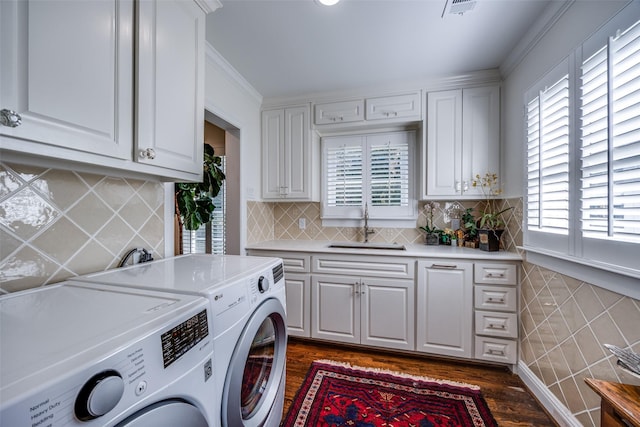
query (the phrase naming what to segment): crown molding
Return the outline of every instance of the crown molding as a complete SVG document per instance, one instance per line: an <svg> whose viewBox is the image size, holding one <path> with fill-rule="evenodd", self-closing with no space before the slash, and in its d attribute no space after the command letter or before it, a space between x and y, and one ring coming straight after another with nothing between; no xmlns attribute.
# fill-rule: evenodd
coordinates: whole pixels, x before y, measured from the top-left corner
<svg viewBox="0 0 640 427"><path fill-rule="evenodd" d="M432 77L410 81L403 81L337 91L308 93L289 97L273 97L264 99L263 108L268 108L272 106L295 105L306 103L330 102L358 98L365 98L392 95L402 93L416 92L421 90L428 91L443 90L491 84L499 84L502 80L500 72L497 68L495 69L481 70L457 75Z"/></svg>
<svg viewBox="0 0 640 427"><path fill-rule="evenodd" d="M218 9L222 7L222 3L218 0L195 0L195 1L206 14L211 13Z"/></svg>
<svg viewBox="0 0 640 427"><path fill-rule="evenodd" d="M540 41L550 30L560 18L573 4L577 0L568 0L559 2L551 2L544 11L540 18L536 21L503 62L499 68L503 78L507 78L524 59L537 45Z"/></svg>
<svg viewBox="0 0 640 427"><path fill-rule="evenodd" d="M263 98L261 94L224 58L209 42L206 42L206 59L216 64L220 68L243 90L250 96L254 98L259 104L262 104Z"/></svg>

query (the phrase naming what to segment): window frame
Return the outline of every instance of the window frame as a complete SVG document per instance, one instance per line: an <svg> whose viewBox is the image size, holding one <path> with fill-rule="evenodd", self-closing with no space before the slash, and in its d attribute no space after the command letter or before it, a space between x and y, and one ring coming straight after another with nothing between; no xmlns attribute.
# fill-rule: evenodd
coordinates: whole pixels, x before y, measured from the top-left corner
<svg viewBox="0 0 640 427"><path fill-rule="evenodd" d="M365 202L367 205L370 222L371 226L390 226L406 228L415 228L418 215L416 193L415 162L416 157L417 133L415 129L351 135L340 135L328 136L321 138L322 165L321 176L322 197L321 202L321 218L324 226L360 226L364 216ZM384 206L374 206L371 201L370 146L384 138L396 139L392 143L397 142L399 138L407 142L408 150L407 204L405 207ZM357 145L362 145L362 166L363 174L362 178L363 194L362 204L349 206L328 206L329 195L327 170L328 166L327 150L340 144Z"/></svg>

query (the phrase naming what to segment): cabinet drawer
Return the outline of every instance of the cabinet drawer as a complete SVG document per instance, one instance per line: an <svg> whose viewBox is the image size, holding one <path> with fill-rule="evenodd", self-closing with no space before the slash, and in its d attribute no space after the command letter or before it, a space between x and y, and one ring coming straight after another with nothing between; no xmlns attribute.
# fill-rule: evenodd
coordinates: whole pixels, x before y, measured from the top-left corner
<svg viewBox="0 0 640 427"><path fill-rule="evenodd" d="M310 254L303 254L292 252L279 252L259 250L252 250L247 250L247 255L252 256L272 257L281 258L283 261L285 273L310 273Z"/></svg>
<svg viewBox="0 0 640 427"><path fill-rule="evenodd" d="M343 256L328 256L318 255L312 257L312 273L319 273L361 276L367 276L381 278L406 278L413 279L415 274L415 261L413 260L370 257L342 255Z"/></svg>
<svg viewBox="0 0 640 427"><path fill-rule="evenodd" d="M518 334L517 313L511 313L495 312L475 311L475 333L478 335L485 335L509 338L516 338Z"/></svg>
<svg viewBox="0 0 640 427"><path fill-rule="evenodd" d="M365 115L366 120L374 120L389 119L413 117L420 118L420 98L419 93L411 93L413 94L373 98L365 99L366 111Z"/></svg>
<svg viewBox="0 0 640 427"><path fill-rule="evenodd" d="M506 311L517 311L517 289L513 287L493 286L483 285L475 285L474 289L475 309Z"/></svg>
<svg viewBox="0 0 640 427"><path fill-rule="evenodd" d="M354 101L336 102L332 103L316 104L314 110L314 122L316 125L329 124L335 124L359 121L364 120L364 100L356 100Z"/></svg>
<svg viewBox="0 0 640 427"><path fill-rule="evenodd" d="M479 263L475 263L474 268L474 283L487 284L517 285L517 267L513 264L499 264Z"/></svg>
<svg viewBox="0 0 640 427"><path fill-rule="evenodd" d="M517 359L517 342L518 341L487 337L476 337L475 342L475 358L485 360L506 363L515 364Z"/></svg>

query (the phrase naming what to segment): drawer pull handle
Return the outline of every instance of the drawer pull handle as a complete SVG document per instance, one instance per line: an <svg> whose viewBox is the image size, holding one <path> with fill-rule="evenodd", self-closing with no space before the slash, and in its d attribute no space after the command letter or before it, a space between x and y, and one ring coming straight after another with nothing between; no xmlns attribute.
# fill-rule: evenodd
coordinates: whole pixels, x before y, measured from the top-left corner
<svg viewBox="0 0 640 427"><path fill-rule="evenodd" d="M491 272L487 274L487 277L492 278L504 278L505 276L505 274L503 273L491 273Z"/></svg>
<svg viewBox="0 0 640 427"><path fill-rule="evenodd" d="M493 324L489 324L489 329L498 329L502 330L506 329L505 325L503 324L497 325Z"/></svg>
<svg viewBox="0 0 640 427"><path fill-rule="evenodd" d="M432 264L431 268L436 269L456 269L457 267L457 265L439 264Z"/></svg>
<svg viewBox="0 0 640 427"><path fill-rule="evenodd" d="M505 354L503 350L501 350L489 349L488 352L491 355L495 355L504 356Z"/></svg>
<svg viewBox="0 0 640 427"><path fill-rule="evenodd" d="M503 303L505 302L504 298L497 298L489 297L488 300L488 302L494 302Z"/></svg>

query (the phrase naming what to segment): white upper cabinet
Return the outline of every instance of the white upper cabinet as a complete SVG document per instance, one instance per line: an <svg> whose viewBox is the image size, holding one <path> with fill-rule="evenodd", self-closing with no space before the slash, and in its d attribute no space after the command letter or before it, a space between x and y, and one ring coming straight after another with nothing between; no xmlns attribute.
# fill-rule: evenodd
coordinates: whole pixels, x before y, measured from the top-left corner
<svg viewBox="0 0 640 427"><path fill-rule="evenodd" d="M499 117L500 99L499 86L483 87L427 93L427 137L426 156L422 157L426 171L426 182L423 182L422 198L451 196L473 198L481 196L480 190L471 185L476 174L483 175L488 172L499 173L500 158L499 151Z"/></svg>
<svg viewBox="0 0 640 427"><path fill-rule="evenodd" d="M36 1L0 1L0 107L7 121L12 121L10 110L20 116L20 124L15 127L0 125L3 157L16 161L27 161L34 156L52 167L69 167L108 171L115 170L167 179L192 180L201 178L204 110L204 32L206 12L194 1L166 0ZM215 3L203 3L209 12L215 9Z"/></svg>
<svg viewBox="0 0 640 427"><path fill-rule="evenodd" d="M312 199L312 149L309 118L310 114L310 105L304 105L287 108L262 111L262 154L263 198L268 199L308 201Z"/></svg>
<svg viewBox="0 0 640 427"><path fill-rule="evenodd" d="M325 103L315 105L314 123L317 125L334 124L358 122L364 120L364 99L349 101Z"/></svg>
<svg viewBox="0 0 640 427"><path fill-rule="evenodd" d="M202 171L204 123L204 78L205 14L194 1L166 1L138 0L138 56L136 82L138 91L137 120L137 161L154 165L198 174Z"/></svg>
<svg viewBox="0 0 640 427"><path fill-rule="evenodd" d="M39 147L42 155L56 152L50 147L61 147L123 159L131 158L132 137L134 5L132 0L106 0L97 2L21 1L3 0L0 5L1 28L0 32L1 54L0 109L11 110L21 116L21 124L16 127L0 126L3 145L20 149L25 140L46 144ZM4 136L17 139L7 141Z"/></svg>
<svg viewBox="0 0 640 427"><path fill-rule="evenodd" d="M410 94L373 98L369 98L365 100L366 110L365 116L366 120L381 120L404 119L411 119L420 120L420 94L416 92Z"/></svg>

